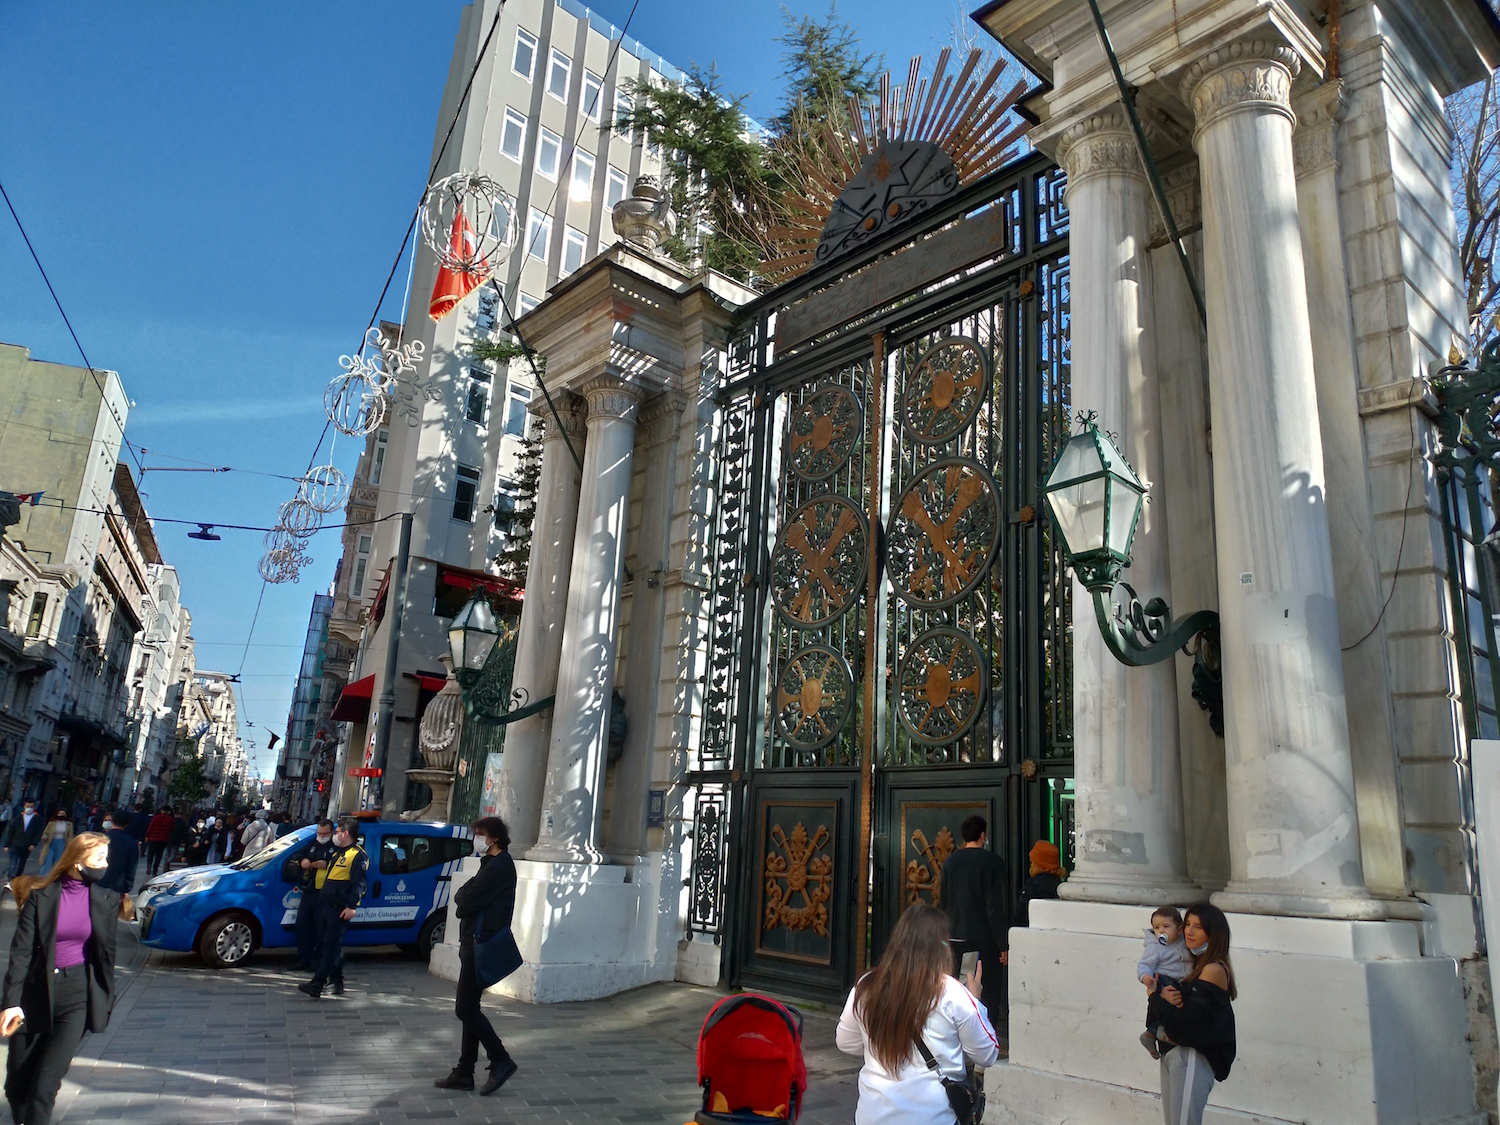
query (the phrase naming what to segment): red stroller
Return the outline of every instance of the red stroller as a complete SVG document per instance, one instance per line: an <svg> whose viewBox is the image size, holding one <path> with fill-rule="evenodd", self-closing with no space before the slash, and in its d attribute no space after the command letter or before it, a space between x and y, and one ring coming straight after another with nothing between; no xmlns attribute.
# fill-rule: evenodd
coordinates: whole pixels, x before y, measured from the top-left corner
<svg viewBox="0 0 1500 1125"><path fill-rule="evenodd" d="M706 1018L698 1041L699 1082L703 1092L702 1109L695 1118L696 1125L764 1124L768 1118L796 1122L807 1085L807 1073L802 1054L802 1015L797 1009L764 996L747 993L725 998L713 1006Z"/></svg>

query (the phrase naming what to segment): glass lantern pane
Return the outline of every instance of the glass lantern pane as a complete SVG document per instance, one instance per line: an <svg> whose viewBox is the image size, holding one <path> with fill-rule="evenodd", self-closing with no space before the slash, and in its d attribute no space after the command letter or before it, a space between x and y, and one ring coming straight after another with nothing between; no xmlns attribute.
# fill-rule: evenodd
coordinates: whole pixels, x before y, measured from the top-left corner
<svg viewBox="0 0 1500 1125"><path fill-rule="evenodd" d="M1104 545L1105 481L1101 476L1047 493L1054 519L1069 555L1082 555L1100 550Z"/></svg>
<svg viewBox="0 0 1500 1125"><path fill-rule="evenodd" d="M1109 549L1121 557L1128 557L1137 517L1142 501L1142 495L1118 479L1111 482L1110 494Z"/></svg>
<svg viewBox="0 0 1500 1125"><path fill-rule="evenodd" d="M1077 435L1071 439L1058 458L1048 478L1049 482L1054 481L1061 482L1101 472L1103 465L1097 448L1091 435L1086 433Z"/></svg>

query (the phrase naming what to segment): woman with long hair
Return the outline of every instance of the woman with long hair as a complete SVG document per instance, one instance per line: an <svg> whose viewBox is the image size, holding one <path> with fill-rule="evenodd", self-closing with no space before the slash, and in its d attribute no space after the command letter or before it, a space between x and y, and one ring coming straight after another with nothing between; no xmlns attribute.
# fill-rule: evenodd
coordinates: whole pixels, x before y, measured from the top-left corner
<svg viewBox="0 0 1500 1125"><path fill-rule="evenodd" d="M473 823L474 853L480 857L480 870L453 895L453 910L459 924L460 974L456 990L455 1013L462 1025L460 1060L450 1073L433 1084L439 1088L471 1091L475 1089L475 1070L481 1045L485 1048L489 1073L478 1093L491 1095L515 1074L518 1067L481 1008L482 991L518 968L522 959L510 930L517 891L517 870L508 850L510 838L507 826L500 817L483 817Z"/></svg>
<svg viewBox="0 0 1500 1125"><path fill-rule="evenodd" d="M919 904L909 907L898 921L878 965L859 980L848 998L837 1028L836 1043L842 1052L863 1056L855 1125L954 1125L955 1115L942 1079L964 1080L971 1065L990 1066L998 1059L998 1039L979 1002L982 970L961 983L948 973L952 963L946 914L931 906ZM924 1053L936 1060L936 1072L927 1064Z"/></svg>
<svg viewBox="0 0 1500 1125"><path fill-rule="evenodd" d="M74 837L74 828L66 809L59 808L48 821L43 830L39 843L46 848L38 869L39 873L46 873L53 869L62 856L67 845Z"/></svg>
<svg viewBox="0 0 1500 1125"><path fill-rule="evenodd" d="M99 886L108 866L108 838L88 831L72 837L57 863L43 876L15 878L10 884L20 907L0 1004L0 1036L10 1039L4 1091L17 1125L49 1125L59 1088L85 1031L103 1032L113 1007L117 921L134 915L130 896Z"/></svg>
<svg viewBox="0 0 1500 1125"><path fill-rule="evenodd" d="M1192 969L1179 987L1166 987L1148 1001L1149 1014L1157 1019L1164 1034L1160 1065L1163 1108L1167 1125L1201 1125L1204 1109L1215 1082L1227 1079L1236 1054L1235 1022L1232 1006L1237 994L1230 958L1230 928L1223 912L1211 904L1201 904L1184 912L1183 938L1193 959Z"/></svg>

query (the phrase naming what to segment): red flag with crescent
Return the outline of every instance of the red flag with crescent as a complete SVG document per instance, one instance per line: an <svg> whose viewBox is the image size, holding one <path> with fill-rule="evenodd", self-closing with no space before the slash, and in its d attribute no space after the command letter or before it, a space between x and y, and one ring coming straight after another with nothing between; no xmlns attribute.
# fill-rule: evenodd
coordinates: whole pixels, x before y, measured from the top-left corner
<svg viewBox="0 0 1500 1125"><path fill-rule="evenodd" d="M478 242L474 231L461 209L455 215L451 230L447 256L453 261L472 263L472 270L459 270L443 264L440 268L430 302L429 315L436 322L455 309L466 296L485 282L492 270L486 259L478 257Z"/></svg>

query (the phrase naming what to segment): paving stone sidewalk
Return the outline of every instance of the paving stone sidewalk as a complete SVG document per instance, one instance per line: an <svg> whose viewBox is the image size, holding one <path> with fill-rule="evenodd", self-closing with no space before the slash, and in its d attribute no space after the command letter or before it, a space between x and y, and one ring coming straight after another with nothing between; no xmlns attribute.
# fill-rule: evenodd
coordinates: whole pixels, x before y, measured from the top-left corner
<svg viewBox="0 0 1500 1125"><path fill-rule="evenodd" d="M68 1125L107 1121L177 1125L220 1123L283 1125L357 1121L371 1125L407 1125L414 1122L619 1123L678 1125L690 1121L697 1107L695 1044L702 1018L721 992L685 985L654 985L602 1001L537 1006L486 997L485 1008L521 1069L502 1091L488 1098L436 1090L431 1084L457 1060L459 1025L452 1015L452 985L426 973L425 965L388 951L352 951L346 962L348 993L341 999L310 1000L295 990L292 954L260 952L242 971L213 972L189 955L144 950L130 935L121 942L122 992L108 1032L87 1038L62 1090L55 1121ZM836 1051L833 1036L837 1013L805 1007L804 1049L811 1080L803 1121L813 1125L852 1123L859 1061ZM16 910L8 895L0 911L0 955L7 953Z"/></svg>

